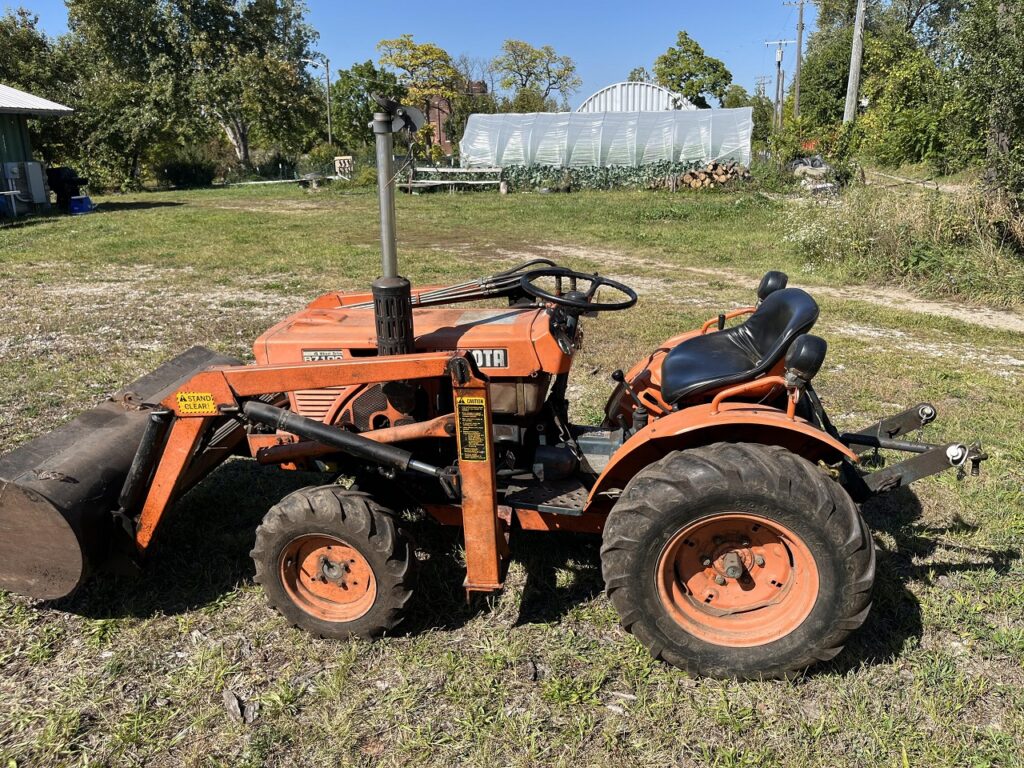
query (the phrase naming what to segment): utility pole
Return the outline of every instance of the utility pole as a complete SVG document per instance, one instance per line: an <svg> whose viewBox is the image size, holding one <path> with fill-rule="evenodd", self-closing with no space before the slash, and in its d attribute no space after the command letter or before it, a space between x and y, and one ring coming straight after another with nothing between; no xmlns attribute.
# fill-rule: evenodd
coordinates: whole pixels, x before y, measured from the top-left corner
<svg viewBox="0 0 1024 768"><path fill-rule="evenodd" d="M330 65L329 59L326 55L315 51L312 55L320 59L305 58L301 59L304 63L308 63L315 69L319 68L321 61L325 67L326 88L327 126L328 145L333 147L332 115L331 100Z"/></svg>
<svg viewBox="0 0 1024 768"><path fill-rule="evenodd" d="M330 62L327 56L323 55L325 68L326 86L327 116L328 138L328 145L333 146L332 122L331 87ZM798 70L799 72L799 63Z"/></svg>
<svg viewBox="0 0 1024 768"><path fill-rule="evenodd" d="M793 0L782 3L786 6L796 6L798 9L796 67L794 85L794 101L793 108L794 118L800 118L800 84L801 72L804 23L803 19L804 15L804 6L807 0Z"/></svg>
<svg viewBox="0 0 1024 768"><path fill-rule="evenodd" d="M865 18L866 0L858 0L855 22L851 56L850 68L843 121L844 124L852 122L856 115L859 85L863 51L863 34Z"/></svg>
<svg viewBox="0 0 1024 768"><path fill-rule="evenodd" d="M776 45L776 84L775 113L773 121L773 129L780 130L783 125L783 109L784 75L782 66L784 46L795 43L795 40L778 40L774 41L765 41L766 46Z"/></svg>

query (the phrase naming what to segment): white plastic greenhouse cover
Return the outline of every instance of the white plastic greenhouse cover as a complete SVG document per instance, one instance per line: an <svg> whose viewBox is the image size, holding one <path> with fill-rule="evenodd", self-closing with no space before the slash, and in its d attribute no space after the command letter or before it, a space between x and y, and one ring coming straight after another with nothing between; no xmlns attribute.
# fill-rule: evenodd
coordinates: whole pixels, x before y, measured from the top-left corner
<svg viewBox="0 0 1024 768"><path fill-rule="evenodd" d="M712 160L733 160L749 166L752 123L752 107L685 111L574 113L473 114L469 117L464 135L459 145L462 167L501 167L513 165L584 166L637 166L662 161L685 162L708 162Z"/></svg>

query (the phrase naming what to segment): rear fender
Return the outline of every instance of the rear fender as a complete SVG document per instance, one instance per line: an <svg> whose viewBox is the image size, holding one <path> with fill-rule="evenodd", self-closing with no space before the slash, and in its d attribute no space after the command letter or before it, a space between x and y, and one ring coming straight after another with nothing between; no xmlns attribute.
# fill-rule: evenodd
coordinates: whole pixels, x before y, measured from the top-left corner
<svg viewBox="0 0 1024 768"><path fill-rule="evenodd" d="M596 511L610 505L616 495L614 491L622 489L637 472L671 452L719 442L743 442L782 446L813 462L823 461L830 464L846 459L856 462L859 458L850 449L820 429L800 418L789 419L784 411L769 406L725 401L717 414L711 414L711 404L701 404L671 413L654 421L627 440L612 457L590 492L587 509Z"/></svg>

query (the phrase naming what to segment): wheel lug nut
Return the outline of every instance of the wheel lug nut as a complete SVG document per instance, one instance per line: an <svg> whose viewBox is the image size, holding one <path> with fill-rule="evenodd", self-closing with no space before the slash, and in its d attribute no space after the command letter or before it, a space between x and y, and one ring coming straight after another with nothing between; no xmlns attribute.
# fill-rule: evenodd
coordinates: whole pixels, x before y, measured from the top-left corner
<svg viewBox="0 0 1024 768"><path fill-rule="evenodd" d="M765 565L765 558L760 555L755 555L754 561L757 566L762 567Z"/></svg>
<svg viewBox="0 0 1024 768"><path fill-rule="evenodd" d="M726 580L723 576L719 575L715 577L715 583L719 585L719 586L723 586L726 584Z"/></svg>

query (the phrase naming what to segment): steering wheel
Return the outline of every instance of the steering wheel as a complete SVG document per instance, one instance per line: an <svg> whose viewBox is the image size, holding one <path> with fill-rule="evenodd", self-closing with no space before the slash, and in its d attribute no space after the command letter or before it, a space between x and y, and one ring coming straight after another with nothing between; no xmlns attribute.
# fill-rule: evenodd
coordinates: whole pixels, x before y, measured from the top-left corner
<svg viewBox="0 0 1024 768"><path fill-rule="evenodd" d="M555 305L584 312L615 311L629 308L636 304L638 296L633 289L623 284L599 275L579 272L562 267L553 267L544 269L533 270L523 275L520 280L520 289L529 295ZM624 301L593 303L593 298L601 286L607 286L627 297ZM539 278L555 278L555 293L551 293L535 284ZM577 287L579 282L588 283L587 291L582 291ZM563 286L567 282L567 290L563 291Z"/></svg>

